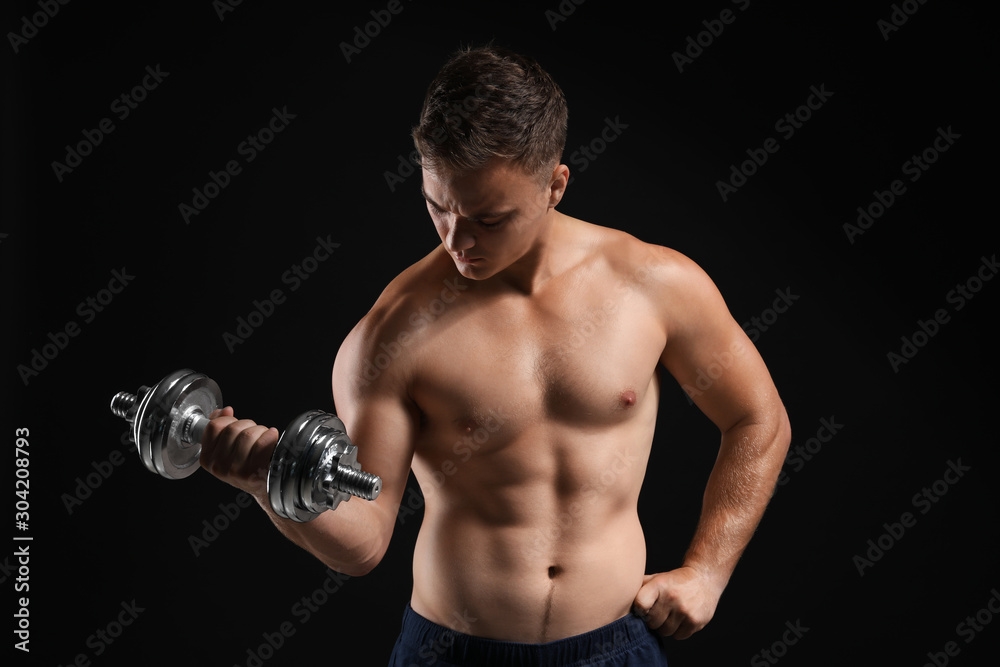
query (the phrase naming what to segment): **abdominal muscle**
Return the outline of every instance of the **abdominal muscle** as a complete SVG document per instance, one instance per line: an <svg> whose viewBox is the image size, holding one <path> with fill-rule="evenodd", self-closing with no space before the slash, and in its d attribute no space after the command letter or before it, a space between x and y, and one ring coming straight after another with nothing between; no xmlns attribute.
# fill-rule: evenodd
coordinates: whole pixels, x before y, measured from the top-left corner
<svg viewBox="0 0 1000 667"><path fill-rule="evenodd" d="M463 633L490 639L540 644L591 631L627 615L642 583L645 564L645 544L634 501L620 488L588 496L554 497L550 484L523 484L503 490L481 489L479 496L470 500L467 489L460 494L464 501L452 503L447 495L440 491L426 499L425 514L414 552L414 586L411 605L416 612L434 622ZM505 509L499 513L479 511L477 501Z"/></svg>

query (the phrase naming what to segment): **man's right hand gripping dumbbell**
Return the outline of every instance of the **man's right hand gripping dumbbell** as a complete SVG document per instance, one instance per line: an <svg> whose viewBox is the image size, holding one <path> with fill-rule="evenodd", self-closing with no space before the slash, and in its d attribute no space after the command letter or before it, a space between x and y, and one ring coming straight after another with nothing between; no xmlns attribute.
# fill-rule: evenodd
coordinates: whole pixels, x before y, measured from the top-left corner
<svg viewBox="0 0 1000 667"><path fill-rule="evenodd" d="M272 456L281 435L277 428L260 425L251 420L236 418L232 406L215 410L208 415L210 419L202 435L199 459L200 466L219 479L248 493L256 499L267 498L267 479Z"/></svg>

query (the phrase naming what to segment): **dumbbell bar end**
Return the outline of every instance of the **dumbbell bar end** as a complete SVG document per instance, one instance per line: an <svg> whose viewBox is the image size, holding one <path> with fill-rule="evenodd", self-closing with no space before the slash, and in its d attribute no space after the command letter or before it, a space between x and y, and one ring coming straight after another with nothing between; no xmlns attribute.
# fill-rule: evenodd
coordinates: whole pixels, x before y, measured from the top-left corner
<svg viewBox="0 0 1000 667"><path fill-rule="evenodd" d="M215 381L202 374L185 368L167 376L152 388L141 386L136 395L121 391L112 398L111 409L116 416L126 419L130 423L129 438L137 447L140 457L147 469L169 479L183 479L194 473L199 467L200 441L210 413L223 405L221 391Z"/></svg>

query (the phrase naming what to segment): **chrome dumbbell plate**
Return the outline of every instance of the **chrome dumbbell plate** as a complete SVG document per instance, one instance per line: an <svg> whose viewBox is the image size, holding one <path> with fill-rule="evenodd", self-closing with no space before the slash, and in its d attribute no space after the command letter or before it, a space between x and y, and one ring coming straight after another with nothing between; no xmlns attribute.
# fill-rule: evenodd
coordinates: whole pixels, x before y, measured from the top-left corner
<svg viewBox="0 0 1000 667"><path fill-rule="evenodd" d="M223 406L221 391L215 381L202 374L185 368L167 376L141 397L132 426L132 435L144 465L151 471L171 479L182 479L194 473L199 467L199 458L201 450L200 432L183 434L183 429L192 422L191 417L199 414L206 417L213 411ZM185 435L191 442L185 441Z"/></svg>
<svg viewBox="0 0 1000 667"><path fill-rule="evenodd" d="M340 502L349 500L352 495L330 487L330 483L341 466L360 472L360 464L356 461L357 451L348 438L343 422L334 415L321 411L311 411L301 415L291 423L281 436L272 457L267 483L270 505L280 517L306 523L327 510L335 509Z"/></svg>

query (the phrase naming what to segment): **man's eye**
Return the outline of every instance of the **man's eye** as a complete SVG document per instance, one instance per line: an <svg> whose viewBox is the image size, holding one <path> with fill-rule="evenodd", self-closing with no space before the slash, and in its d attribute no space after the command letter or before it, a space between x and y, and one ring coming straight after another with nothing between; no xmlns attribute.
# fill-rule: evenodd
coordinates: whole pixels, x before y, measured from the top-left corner
<svg viewBox="0 0 1000 667"><path fill-rule="evenodd" d="M500 227L505 222L509 216L503 216L505 217L495 219L489 222L479 219L469 219L468 221L479 225L485 228L493 228ZM425 200L430 211L434 215L442 215L446 214L446 211L440 208L428 200Z"/></svg>
<svg viewBox="0 0 1000 667"><path fill-rule="evenodd" d="M514 213L507 213L499 217L489 218L485 220L482 219L475 221L483 227L488 228L496 228L505 224L517 215Z"/></svg>

